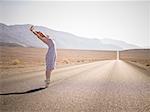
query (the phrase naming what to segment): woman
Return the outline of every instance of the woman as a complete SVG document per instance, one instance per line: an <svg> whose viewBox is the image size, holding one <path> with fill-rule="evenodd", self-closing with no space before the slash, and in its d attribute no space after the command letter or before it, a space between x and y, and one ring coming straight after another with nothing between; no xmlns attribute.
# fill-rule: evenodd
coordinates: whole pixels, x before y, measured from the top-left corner
<svg viewBox="0 0 150 112"><path fill-rule="evenodd" d="M56 55L57 57L56 52L56 47L54 39L50 38L49 38L48 34L47 36L42 33L43 32L36 31L34 30L34 26L31 26L30 29L30 31L34 33L38 38L46 44L48 45L48 50L46 56L45 60L46 58L46 71L45 75L46 73L45 87L47 88L49 86L50 82L50 78L52 70L54 70L56 63Z"/></svg>

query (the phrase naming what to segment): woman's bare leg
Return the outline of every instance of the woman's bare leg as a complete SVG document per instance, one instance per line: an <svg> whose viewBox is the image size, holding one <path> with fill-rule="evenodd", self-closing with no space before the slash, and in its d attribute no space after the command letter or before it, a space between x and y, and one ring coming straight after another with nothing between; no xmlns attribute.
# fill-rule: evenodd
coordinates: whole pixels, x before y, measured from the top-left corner
<svg viewBox="0 0 150 112"><path fill-rule="evenodd" d="M50 78L52 70L46 70L46 80L49 81L50 81Z"/></svg>
<svg viewBox="0 0 150 112"><path fill-rule="evenodd" d="M46 74L45 87L47 88L49 86L50 82L50 78L52 70L46 70Z"/></svg>

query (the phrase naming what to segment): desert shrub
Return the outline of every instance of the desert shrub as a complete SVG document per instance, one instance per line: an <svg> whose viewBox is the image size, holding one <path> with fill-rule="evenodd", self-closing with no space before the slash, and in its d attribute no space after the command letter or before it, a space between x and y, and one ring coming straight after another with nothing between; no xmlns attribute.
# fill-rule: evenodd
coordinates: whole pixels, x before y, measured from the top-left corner
<svg viewBox="0 0 150 112"><path fill-rule="evenodd" d="M81 62L85 62L85 60L81 60Z"/></svg>
<svg viewBox="0 0 150 112"><path fill-rule="evenodd" d="M78 64L80 61L81 60L77 60Z"/></svg>
<svg viewBox="0 0 150 112"><path fill-rule="evenodd" d="M68 64L70 62L67 60L63 60L63 63Z"/></svg>
<svg viewBox="0 0 150 112"><path fill-rule="evenodd" d="M135 62L136 62L138 61L132 60L130 61Z"/></svg>
<svg viewBox="0 0 150 112"><path fill-rule="evenodd" d="M17 65L21 63L22 62L18 59L14 59L14 61L13 59L11 64L13 65Z"/></svg>

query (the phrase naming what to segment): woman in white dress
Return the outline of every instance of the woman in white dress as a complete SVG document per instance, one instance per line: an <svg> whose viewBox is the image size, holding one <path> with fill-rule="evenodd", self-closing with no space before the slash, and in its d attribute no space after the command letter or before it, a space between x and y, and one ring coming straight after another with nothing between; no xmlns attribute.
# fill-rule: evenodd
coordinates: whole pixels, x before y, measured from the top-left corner
<svg viewBox="0 0 150 112"><path fill-rule="evenodd" d="M46 63L46 74L45 72L46 76L45 84L47 85L45 85L47 88L50 83L50 78L52 70L54 70L54 69L56 65L56 55L57 57L56 52L56 45L54 39L50 38L48 35L44 35L42 32L36 31L34 30L34 26L31 26L30 29L30 31L34 33L41 41L48 45L48 51L47 51L45 59Z"/></svg>

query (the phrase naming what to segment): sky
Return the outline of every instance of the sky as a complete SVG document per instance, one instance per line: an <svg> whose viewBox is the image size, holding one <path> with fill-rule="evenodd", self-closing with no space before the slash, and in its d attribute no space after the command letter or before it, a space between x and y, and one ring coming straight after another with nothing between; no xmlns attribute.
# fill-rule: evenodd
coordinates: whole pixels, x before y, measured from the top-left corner
<svg viewBox="0 0 150 112"><path fill-rule="evenodd" d="M134 44L139 46L144 47L150 46L150 0L145 1L141 1L131 0L133 1L125 0L116 1L112 0L102 1L103 0L97 1L76 1L78 2L72 1L34 1L36 0L30 1L31 0L25 1L10 1L6 0L0 2L0 23L4 23L8 25L21 24L30 24L44 26L55 30L67 32L72 33L78 36L86 38L96 38L100 39L105 38L109 38L118 40L122 40L131 44Z"/></svg>

